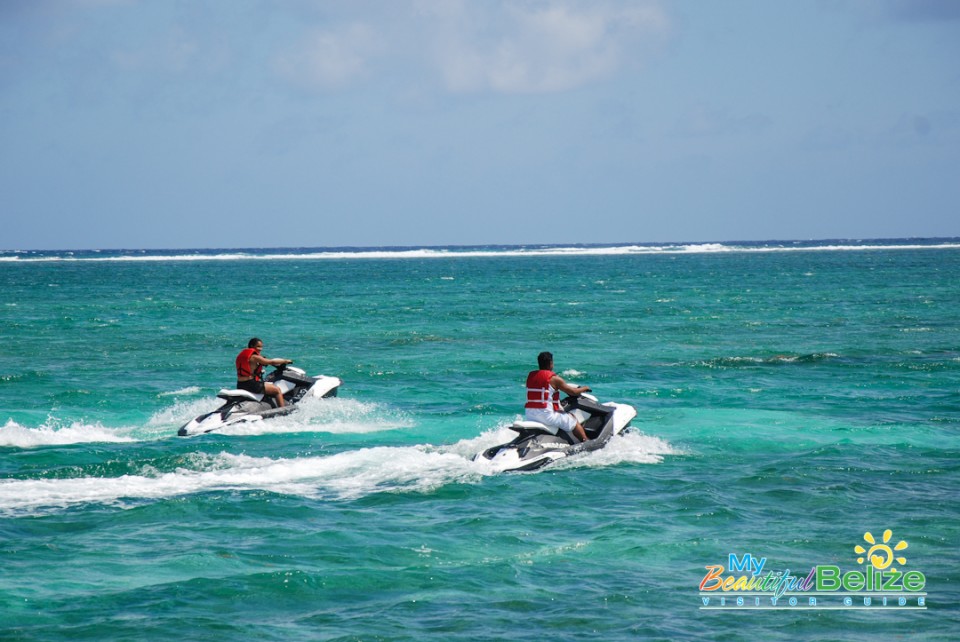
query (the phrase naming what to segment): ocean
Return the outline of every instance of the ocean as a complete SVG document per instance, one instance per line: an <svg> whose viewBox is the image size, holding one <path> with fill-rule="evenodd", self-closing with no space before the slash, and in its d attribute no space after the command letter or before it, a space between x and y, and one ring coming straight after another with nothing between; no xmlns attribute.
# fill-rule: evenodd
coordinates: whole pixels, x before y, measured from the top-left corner
<svg viewBox="0 0 960 642"><path fill-rule="evenodd" d="M143 251L0 251L0 587L0 640L763 640L958 639L960 608L960 238L863 241L407 248L339 248ZM494 474L472 456L512 437L508 425L522 414L525 376L543 349L554 353L556 369L567 381L589 385L599 400L630 404L638 411L631 428L601 450L569 458L535 472ZM342 378L337 398L307 400L291 415L194 437L176 437L180 425L218 406L215 393L234 384L233 359L253 335L263 339L265 356L290 358L308 373Z"/></svg>

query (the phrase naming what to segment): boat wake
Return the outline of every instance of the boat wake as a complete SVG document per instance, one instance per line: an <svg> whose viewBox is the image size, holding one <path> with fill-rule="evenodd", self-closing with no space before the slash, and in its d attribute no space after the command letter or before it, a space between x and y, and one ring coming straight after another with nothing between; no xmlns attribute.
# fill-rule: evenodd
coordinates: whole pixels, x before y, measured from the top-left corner
<svg viewBox="0 0 960 642"><path fill-rule="evenodd" d="M23 426L10 419L5 426L0 427L0 447L31 448L86 443L112 443L133 442L138 440L125 434L123 429L108 428L101 425L78 422L62 425L55 420L48 420L43 426L32 428Z"/></svg>
<svg viewBox="0 0 960 642"><path fill-rule="evenodd" d="M69 477L0 480L0 516L45 514L81 505L94 504L125 508L200 493L229 492L270 492L321 500L353 500L379 493L427 493L451 484L476 483L494 473L482 462L472 460L472 456L487 443L498 443L509 431L504 427L472 439L445 446L416 445L371 447L328 455L281 458L260 457L222 452L214 454L196 452L177 456L175 461L160 469L155 461L133 466L134 472L112 476L84 475ZM562 468L597 467L629 463L652 464L661 462L664 456L675 452L667 442L635 432L617 436L605 449L563 462Z"/></svg>
<svg viewBox="0 0 960 642"><path fill-rule="evenodd" d="M267 435L312 432L332 434L356 434L380 432L412 427L415 423L406 414L378 403L364 402L337 397L324 399L306 398L299 402L295 411L289 414L265 420L242 422L222 427L215 431L215 435L238 436ZM218 404L212 403L194 414L201 414L215 409ZM165 417L160 423L167 429L171 422ZM191 416L178 411L178 416ZM196 407L191 407L188 412L193 412Z"/></svg>
<svg viewBox="0 0 960 642"><path fill-rule="evenodd" d="M206 398L178 402L154 414L144 425L107 427L98 422L79 421L67 422L51 417L38 427L25 426L11 419L4 426L0 426L0 447L25 448L91 443L119 443L156 440L170 438L176 434L177 427L190 418L216 408L218 400ZM267 421L258 421L239 424L217 431L217 435L240 436L317 432L333 434L372 433L412 427L414 423L406 414L377 403L368 403L342 398L306 399L299 404L296 412Z"/></svg>

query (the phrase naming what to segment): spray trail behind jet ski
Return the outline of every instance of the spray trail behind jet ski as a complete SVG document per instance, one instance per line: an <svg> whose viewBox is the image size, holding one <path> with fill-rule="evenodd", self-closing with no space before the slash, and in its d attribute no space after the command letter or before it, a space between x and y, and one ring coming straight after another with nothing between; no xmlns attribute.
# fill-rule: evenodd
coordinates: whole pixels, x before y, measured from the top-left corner
<svg viewBox="0 0 960 642"><path fill-rule="evenodd" d="M257 457L241 454L195 452L170 456L161 460L99 463L78 471L76 476L0 480L0 516L47 514L79 505L99 504L124 508L200 493L221 492L270 492L321 500L352 500L379 493L425 493L452 484L474 484L495 473L481 462L470 459L480 440L495 440L497 431L490 434L444 446L383 446L344 451L336 454L285 458ZM604 466L629 462L650 464L673 452L669 444L658 439L637 434L623 436L621 443L608 453L586 453L582 458L570 458L564 466Z"/></svg>
<svg viewBox="0 0 960 642"><path fill-rule="evenodd" d="M0 427L0 447L31 448L88 443L119 443L157 440L170 438L176 427L191 417L210 411L216 406L216 400L205 398L180 401L155 413L145 424L108 427L95 420L75 420L67 421L50 416L39 426L26 426L11 419ZM412 419L404 413L378 403L363 402L345 398L305 399L294 413L268 421L251 422L228 427L217 433L221 435L238 436L316 432L331 434L370 433L406 428L413 425Z"/></svg>
<svg viewBox="0 0 960 642"><path fill-rule="evenodd" d="M341 398L330 398L326 399L305 399L299 403L295 412L265 421L260 420L238 423L216 430L216 435L233 436L288 434L310 432L333 434L357 434L387 431L411 427L415 424L406 414L378 403Z"/></svg>
<svg viewBox="0 0 960 642"><path fill-rule="evenodd" d="M198 493L263 491L319 499L353 499L380 492L427 492L450 483L477 481L483 476L470 461L454 454L434 451L419 447L374 447L330 455L289 458L254 457L227 453L212 454L194 453L179 458L180 465L170 470L158 470L154 463L143 464L137 472L118 476L87 475L66 478L14 479L0 480L0 515L44 514L84 504L102 504L124 508Z"/></svg>
<svg viewBox="0 0 960 642"><path fill-rule="evenodd" d="M112 443L133 442L138 440L126 434L126 429L108 428L96 423L74 422L64 425L54 420L49 419L44 425L34 428L24 426L12 420L0 428L0 447L31 448L86 443Z"/></svg>

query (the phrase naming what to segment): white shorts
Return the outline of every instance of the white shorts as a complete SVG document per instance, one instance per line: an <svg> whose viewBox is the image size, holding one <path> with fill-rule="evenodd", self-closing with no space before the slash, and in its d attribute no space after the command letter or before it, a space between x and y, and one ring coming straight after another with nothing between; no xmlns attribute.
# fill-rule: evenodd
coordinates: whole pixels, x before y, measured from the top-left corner
<svg viewBox="0 0 960 642"><path fill-rule="evenodd" d="M558 412L551 409L525 408L525 419L533 421L570 432L574 430L577 424L576 420L571 414Z"/></svg>

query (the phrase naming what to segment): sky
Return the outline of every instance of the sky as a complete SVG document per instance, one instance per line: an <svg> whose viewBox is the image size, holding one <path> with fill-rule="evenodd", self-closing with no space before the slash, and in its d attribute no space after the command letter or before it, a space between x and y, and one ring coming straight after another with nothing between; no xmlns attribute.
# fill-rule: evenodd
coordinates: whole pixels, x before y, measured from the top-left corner
<svg viewBox="0 0 960 642"><path fill-rule="evenodd" d="M315 0L0 0L0 250L220 248L699 242L960 236L960 3L952 0Z"/></svg>

